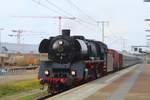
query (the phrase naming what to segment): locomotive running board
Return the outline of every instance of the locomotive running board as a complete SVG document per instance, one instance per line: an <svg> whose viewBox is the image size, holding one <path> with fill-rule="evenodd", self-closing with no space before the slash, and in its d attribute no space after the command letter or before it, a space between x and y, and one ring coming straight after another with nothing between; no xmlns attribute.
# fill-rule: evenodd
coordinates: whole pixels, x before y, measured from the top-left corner
<svg viewBox="0 0 150 100"><path fill-rule="evenodd" d="M86 60L85 63L100 63L104 62L104 60Z"/></svg>

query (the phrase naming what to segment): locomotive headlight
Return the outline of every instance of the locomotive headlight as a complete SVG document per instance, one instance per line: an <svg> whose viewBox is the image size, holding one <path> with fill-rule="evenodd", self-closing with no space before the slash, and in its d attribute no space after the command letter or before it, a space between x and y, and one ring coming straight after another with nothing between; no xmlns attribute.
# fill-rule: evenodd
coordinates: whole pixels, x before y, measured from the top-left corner
<svg viewBox="0 0 150 100"><path fill-rule="evenodd" d="M63 44L63 41L59 41L58 44L61 45Z"/></svg>
<svg viewBox="0 0 150 100"><path fill-rule="evenodd" d="M76 75L76 71L71 71L71 75L74 76Z"/></svg>
<svg viewBox="0 0 150 100"><path fill-rule="evenodd" d="M44 72L46 76L47 76L51 73L47 70L44 71L46 72Z"/></svg>

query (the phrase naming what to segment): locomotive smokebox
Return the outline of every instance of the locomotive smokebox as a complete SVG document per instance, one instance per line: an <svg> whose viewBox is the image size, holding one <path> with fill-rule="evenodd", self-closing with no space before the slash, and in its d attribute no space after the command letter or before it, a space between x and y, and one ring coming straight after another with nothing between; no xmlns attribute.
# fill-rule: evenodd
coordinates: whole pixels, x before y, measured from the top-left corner
<svg viewBox="0 0 150 100"><path fill-rule="evenodd" d="M69 38L70 34L70 29L63 29L62 32L63 37L64 36L68 36Z"/></svg>

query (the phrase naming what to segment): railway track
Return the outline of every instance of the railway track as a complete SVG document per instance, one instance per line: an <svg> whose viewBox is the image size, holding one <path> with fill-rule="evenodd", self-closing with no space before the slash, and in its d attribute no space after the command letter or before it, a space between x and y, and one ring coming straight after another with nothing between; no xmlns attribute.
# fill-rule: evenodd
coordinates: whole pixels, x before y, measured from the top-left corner
<svg viewBox="0 0 150 100"><path fill-rule="evenodd" d="M82 85L83 85L83 83L80 85L75 87L69 88L65 90L59 92L52 95L53 94L46 94L42 96L36 98L38 99L35 100L44 100L51 97L58 95L64 92L66 92L74 88L76 88Z"/></svg>
<svg viewBox="0 0 150 100"><path fill-rule="evenodd" d="M42 96L37 98L36 100L42 100L46 99L50 97L52 97L52 95L51 94L47 95L49 94Z"/></svg>
<svg viewBox="0 0 150 100"><path fill-rule="evenodd" d="M63 90L65 91L62 91L52 95L53 94L46 94L42 96L36 98L38 99L35 100L44 100L48 98L52 97L66 91L68 90Z"/></svg>

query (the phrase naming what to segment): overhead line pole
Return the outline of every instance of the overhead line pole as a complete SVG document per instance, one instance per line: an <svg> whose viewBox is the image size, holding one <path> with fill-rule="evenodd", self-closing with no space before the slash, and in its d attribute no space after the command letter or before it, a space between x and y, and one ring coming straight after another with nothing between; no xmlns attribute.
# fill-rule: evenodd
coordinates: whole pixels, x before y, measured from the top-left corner
<svg viewBox="0 0 150 100"><path fill-rule="evenodd" d="M101 24L102 28L102 42L105 42L105 23L109 24L108 23L110 22L106 21L97 21L98 25Z"/></svg>
<svg viewBox="0 0 150 100"><path fill-rule="evenodd" d="M61 34L61 16L57 17L59 18L59 34Z"/></svg>
<svg viewBox="0 0 150 100"><path fill-rule="evenodd" d="M126 39L123 38L123 50L127 49L126 48Z"/></svg>
<svg viewBox="0 0 150 100"><path fill-rule="evenodd" d="M59 20L59 34L61 34L61 31L62 27L61 29L62 25L62 19L66 19L75 20L77 18L73 17L67 17L57 16L59 17L55 17L53 18L58 18Z"/></svg>
<svg viewBox="0 0 150 100"><path fill-rule="evenodd" d="M11 31L17 33L16 37L17 35L17 39L18 51L20 50L20 36L22 32L23 34L23 30L13 30Z"/></svg>
<svg viewBox="0 0 150 100"><path fill-rule="evenodd" d="M4 31L4 28L0 28L0 52L1 50L1 33L3 29Z"/></svg>

